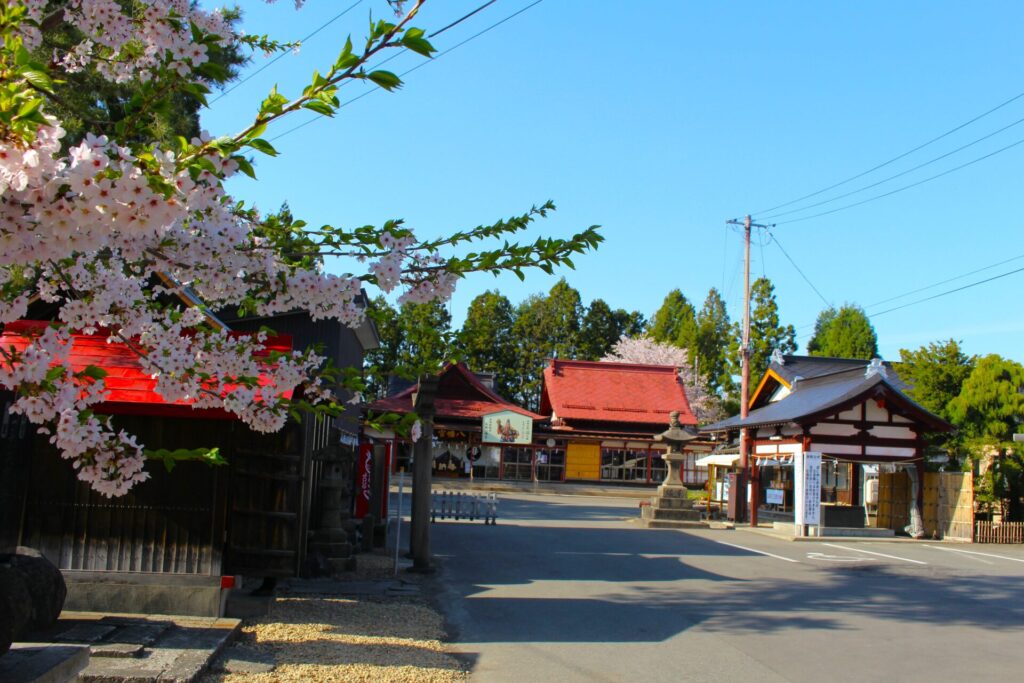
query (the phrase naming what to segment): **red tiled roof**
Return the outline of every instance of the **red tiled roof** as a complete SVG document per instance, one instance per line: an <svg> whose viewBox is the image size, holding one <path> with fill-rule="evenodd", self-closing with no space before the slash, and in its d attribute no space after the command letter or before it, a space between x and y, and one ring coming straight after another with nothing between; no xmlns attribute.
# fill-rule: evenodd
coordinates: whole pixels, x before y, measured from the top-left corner
<svg viewBox="0 0 1024 683"><path fill-rule="evenodd" d="M96 413L224 419L238 419L232 414L220 409L193 409L188 401L169 403L154 390L157 383L140 365L136 354L123 344L106 342L106 335L72 334L72 348L68 359L76 373L91 365L107 371L104 381L108 391L108 399L96 407ZM49 322L21 320L5 325L0 340L0 344L5 350L13 346L20 351L27 347L32 335L41 333ZM265 355L273 351L286 353L292 349L291 336L268 337ZM281 392L286 398L292 398L293 391Z"/></svg>
<svg viewBox="0 0 1024 683"><path fill-rule="evenodd" d="M692 412L676 367L666 366L553 359L543 374L541 412L554 415L557 419L597 421L608 423L638 423L656 425L667 425L670 411L678 411L681 425L697 425L697 420Z"/></svg>
<svg viewBox="0 0 1024 683"><path fill-rule="evenodd" d="M543 420L545 417L522 408L508 401L486 386L462 363L448 363L441 371L435 405L436 419L451 418L478 419L488 414L503 410L509 410L536 420ZM379 412L409 413L413 411L412 396L418 388L414 385L405 390L388 397L375 401L368 406L368 410Z"/></svg>

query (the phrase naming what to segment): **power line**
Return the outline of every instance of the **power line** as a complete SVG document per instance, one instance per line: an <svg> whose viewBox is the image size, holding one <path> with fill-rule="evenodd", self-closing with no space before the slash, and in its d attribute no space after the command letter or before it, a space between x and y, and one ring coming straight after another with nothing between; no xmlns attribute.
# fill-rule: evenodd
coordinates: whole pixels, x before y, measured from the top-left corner
<svg viewBox="0 0 1024 683"><path fill-rule="evenodd" d="M902 309L939 298L983 284L1009 276L1017 273L1024 272L1024 267L975 282L918 300L871 314L874 317Z"/></svg>
<svg viewBox="0 0 1024 683"><path fill-rule="evenodd" d="M213 104L233 91L290 53L291 52L281 52L274 58L232 85L229 89L225 90L215 98L208 104ZM363 0L357 0L354 3L333 17L300 40L299 43L304 43L310 39L328 26L344 16L353 9L363 2Z"/></svg>
<svg viewBox="0 0 1024 683"><path fill-rule="evenodd" d="M778 247L785 257L801 276L814 292L818 295L828 308L832 308L833 304L825 297L811 281L795 261L783 247L774 234L769 231L770 238Z"/></svg>
<svg viewBox="0 0 1024 683"><path fill-rule="evenodd" d="M987 159L1024 143L1024 138L983 156L964 163L940 173L900 188L853 203L841 206L837 208L803 217L780 221L775 225L780 225L804 221L852 208L902 192L947 175Z"/></svg>
<svg viewBox="0 0 1024 683"><path fill-rule="evenodd" d="M1021 118L997 130L963 145L953 150L931 159L911 168L873 183L819 202L765 217L764 220L772 220L787 215L804 211L836 201L872 188L913 172L946 158L997 135L1024 122L1024 118Z"/></svg>
<svg viewBox="0 0 1024 683"><path fill-rule="evenodd" d="M959 291L1021 271L1016 270L945 292L876 313L871 313L869 309L948 283L1024 258L1024 253L1016 256L1000 261L921 287L870 304L865 307L865 313L870 317L883 314L937 298L953 292ZM800 326L798 330L808 329L815 324L811 323ZM777 238L773 234L772 236L778 245ZM800 271L791 258L791 263ZM800 336L804 338L810 334Z"/></svg>
<svg viewBox="0 0 1024 683"><path fill-rule="evenodd" d="M1001 103L985 112L903 153L869 169L824 188L803 196L761 211L756 212L752 215L766 214L816 196L851 182L900 160L960 130L1024 97L1024 91Z"/></svg>
<svg viewBox="0 0 1024 683"><path fill-rule="evenodd" d="M980 272L1024 258L1024 254L1023 254L970 271L914 290L870 304L865 308L871 308L903 298L945 284L949 283Z"/></svg>
<svg viewBox="0 0 1024 683"><path fill-rule="evenodd" d="M436 31L430 34L428 37L433 38L456 26L496 2L498 0L489 0L489 1L478 7L455 21Z"/></svg>
<svg viewBox="0 0 1024 683"><path fill-rule="evenodd" d="M403 78L407 75L426 65L434 62L441 57L496 28L544 1L542 0L535 0L528 5L447 49L438 53L431 60L422 62L399 74L399 78ZM324 117L324 115L318 115L270 139L270 141L275 141L300 129ZM340 104L338 109L347 106L380 89L378 86ZM442 30L446 30L476 13L472 12L461 19ZM377 65L378 66L397 57L400 52ZM488 2L484 7L493 3Z"/></svg>

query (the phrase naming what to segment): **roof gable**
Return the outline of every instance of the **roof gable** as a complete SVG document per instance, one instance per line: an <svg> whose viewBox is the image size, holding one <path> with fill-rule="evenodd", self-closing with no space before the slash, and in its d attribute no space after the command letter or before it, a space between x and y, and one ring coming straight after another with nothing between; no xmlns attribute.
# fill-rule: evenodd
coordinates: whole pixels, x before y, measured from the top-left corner
<svg viewBox="0 0 1024 683"><path fill-rule="evenodd" d="M884 398L898 408L898 412L933 431L950 431L952 426L928 411L908 397L897 385L897 381L876 373L866 377L863 370L857 368L843 372L823 375L809 379L799 379L793 383L791 393L781 400L763 405L751 411L746 418L736 416L705 427L704 432L722 432L748 427L779 425L793 423L804 425L811 424L828 415L839 412L870 398Z"/></svg>
<svg viewBox="0 0 1024 683"><path fill-rule="evenodd" d="M671 411L678 411L680 422L685 425L697 425L677 369L671 366L648 365L592 361L572 361L552 359L543 376L541 412L566 421L579 420L616 423L665 424Z"/></svg>
<svg viewBox="0 0 1024 683"><path fill-rule="evenodd" d="M463 363L448 363L440 370L437 392L434 405L437 418L453 418L476 419L484 415L502 410L509 410L536 420L543 420L544 416L531 412L512 403L489 388ZM367 406L369 410L380 412L408 413L413 411L413 395L417 389L418 384L414 384L397 393L374 402Z"/></svg>

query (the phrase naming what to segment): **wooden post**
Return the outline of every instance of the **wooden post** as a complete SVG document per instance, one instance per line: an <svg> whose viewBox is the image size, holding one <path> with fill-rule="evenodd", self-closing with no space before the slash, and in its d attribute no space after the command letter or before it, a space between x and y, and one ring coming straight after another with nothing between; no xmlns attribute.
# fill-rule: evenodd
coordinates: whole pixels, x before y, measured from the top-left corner
<svg viewBox="0 0 1024 683"><path fill-rule="evenodd" d="M427 573L432 571L429 542L431 482L432 472L432 454L434 403L439 378L435 375L424 376L420 377L418 389L414 398L414 409L421 422L422 432L414 447L413 482L410 531L410 551L413 561L411 571Z"/></svg>

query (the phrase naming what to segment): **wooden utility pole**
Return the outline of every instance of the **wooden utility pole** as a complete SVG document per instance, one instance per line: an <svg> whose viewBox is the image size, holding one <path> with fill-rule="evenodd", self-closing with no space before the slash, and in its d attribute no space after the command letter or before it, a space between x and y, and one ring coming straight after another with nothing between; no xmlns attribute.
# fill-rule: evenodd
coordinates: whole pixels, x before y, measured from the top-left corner
<svg viewBox="0 0 1024 683"><path fill-rule="evenodd" d="M426 573L432 571L429 537L433 454L432 449L433 435L434 403L439 378L435 375L421 375L414 399L414 409L420 420L422 430L419 438L414 445L413 480L410 533L410 554L413 560L411 571Z"/></svg>
<svg viewBox="0 0 1024 683"><path fill-rule="evenodd" d="M745 419L749 414L750 352L750 301L751 297L750 276L750 261L751 229L755 227L765 229L769 226L752 223L751 215L747 215L742 222L734 219L726 222L728 224L744 226L744 305L741 352L741 413L741 419ZM746 482L750 481L750 496L749 505L751 526L757 526L758 484L755 478L751 477L750 446L748 430L744 427L740 432L740 467L742 475L740 483L740 496L746 496ZM755 475L757 468L753 468Z"/></svg>

